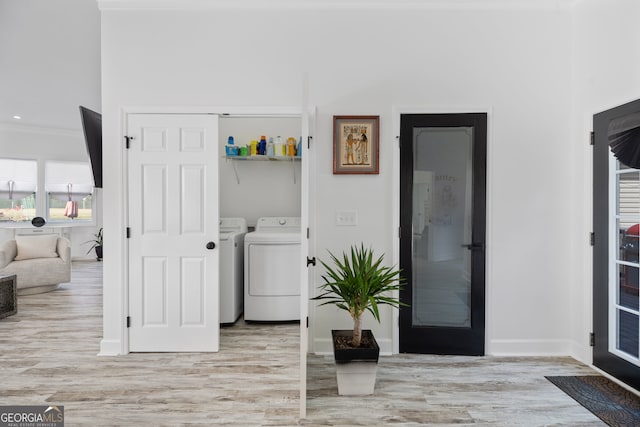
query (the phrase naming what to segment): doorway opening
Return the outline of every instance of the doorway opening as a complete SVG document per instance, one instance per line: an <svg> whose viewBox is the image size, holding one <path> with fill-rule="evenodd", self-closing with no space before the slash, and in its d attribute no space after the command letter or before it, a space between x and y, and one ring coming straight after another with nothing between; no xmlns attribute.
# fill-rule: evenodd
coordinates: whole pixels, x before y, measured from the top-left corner
<svg viewBox="0 0 640 427"><path fill-rule="evenodd" d="M299 319L300 291L297 287L299 282L295 281L296 288L284 284L282 275L292 278L300 275L297 253L301 246L294 241L300 239L301 196L301 156L296 155L301 133L301 116L260 116L225 115L220 117L218 153L222 160L219 167L220 209L221 224L230 219L241 219L246 221L248 234L244 234L239 241L243 248L235 253L241 258L242 271L237 271L235 283L220 280L221 297L234 294L243 301L237 318L230 322L220 319L224 328L242 327L247 333L251 333L251 324L256 323L255 328L259 336L267 328L273 333L278 333L279 328L285 330L284 334L291 334L285 323L297 323ZM256 226L262 227L269 226L267 218L278 218L274 225L282 228L273 232L292 234L273 238L263 237L256 241ZM221 278L230 266L222 263L229 258L221 253ZM265 140L264 154L259 154L261 137ZM294 152L285 144L295 140ZM221 311L230 301L221 300ZM221 352L225 347L224 334L221 338ZM251 281L257 275L265 280ZM257 153L252 156L252 144ZM247 308L251 312L245 317Z"/></svg>

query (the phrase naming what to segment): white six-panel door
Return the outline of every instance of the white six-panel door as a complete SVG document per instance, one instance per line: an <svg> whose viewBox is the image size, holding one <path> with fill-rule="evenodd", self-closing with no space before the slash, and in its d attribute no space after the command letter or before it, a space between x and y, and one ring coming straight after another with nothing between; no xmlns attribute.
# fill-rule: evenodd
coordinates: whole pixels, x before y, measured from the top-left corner
<svg viewBox="0 0 640 427"><path fill-rule="evenodd" d="M219 351L219 251L218 247L219 225L218 192L218 116L209 115L128 114L127 135L132 138L127 153L128 168L129 256L129 351L137 352Z"/></svg>

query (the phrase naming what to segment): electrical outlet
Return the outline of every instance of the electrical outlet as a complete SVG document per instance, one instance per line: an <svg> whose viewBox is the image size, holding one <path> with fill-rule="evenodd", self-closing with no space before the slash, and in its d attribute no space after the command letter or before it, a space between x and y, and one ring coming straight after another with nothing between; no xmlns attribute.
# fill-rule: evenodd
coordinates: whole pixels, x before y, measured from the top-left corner
<svg viewBox="0 0 640 427"><path fill-rule="evenodd" d="M357 211L337 211L335 218L335 224L338 226L357 226Z"/></svg>

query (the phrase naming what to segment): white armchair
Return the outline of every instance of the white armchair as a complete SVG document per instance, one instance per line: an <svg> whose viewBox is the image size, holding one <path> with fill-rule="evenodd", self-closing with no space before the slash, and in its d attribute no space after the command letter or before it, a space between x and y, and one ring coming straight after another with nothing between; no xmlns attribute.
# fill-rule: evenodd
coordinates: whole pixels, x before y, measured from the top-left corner
<svg viewBox="0 0 640 427"><path fill-rule="evenodd" d="M68 239L52 235L42 235L38 236L16 236L16 240L9 240L0 245L0 274L16 274L18 295L24 295L40 293L54 290L62 283L69 282L71 277L71 253L70 243Z"/></svg>

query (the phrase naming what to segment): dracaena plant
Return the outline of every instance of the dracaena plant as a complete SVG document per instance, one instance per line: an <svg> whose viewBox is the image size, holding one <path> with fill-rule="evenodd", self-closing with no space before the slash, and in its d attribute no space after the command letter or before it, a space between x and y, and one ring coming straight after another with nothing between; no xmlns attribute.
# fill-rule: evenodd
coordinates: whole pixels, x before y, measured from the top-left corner
<svg viewBox="0 0 640 427"><path fill-rule="evenodd" d="M87 254L97 247L102 247L103 245L103 228L100 228L98 232L99 233L94 234L94 239L84 242L84 244L92 243L91 244L93 245L88 249Z"/></svg>
<svg viewBox="0 0 640 427"><path fill-rule="evenodd" d="M379 305L389 305L396 307L406 305L390 295L390 292L401 289L404 282L398 269L382 265L384 254L374 260L373 250L361 244L357 246L351 246L349 254L343 252L342 257L338 258L329 251L332 266L320 260L326 271L322 278L325 282L320 287L320 294L312 299L317 300L326 300L319 305L332 304L349 313L354 322L352 344L353 348L361 345L362 318L365 311L369 311L378 322L380 322Z"/></svg>

